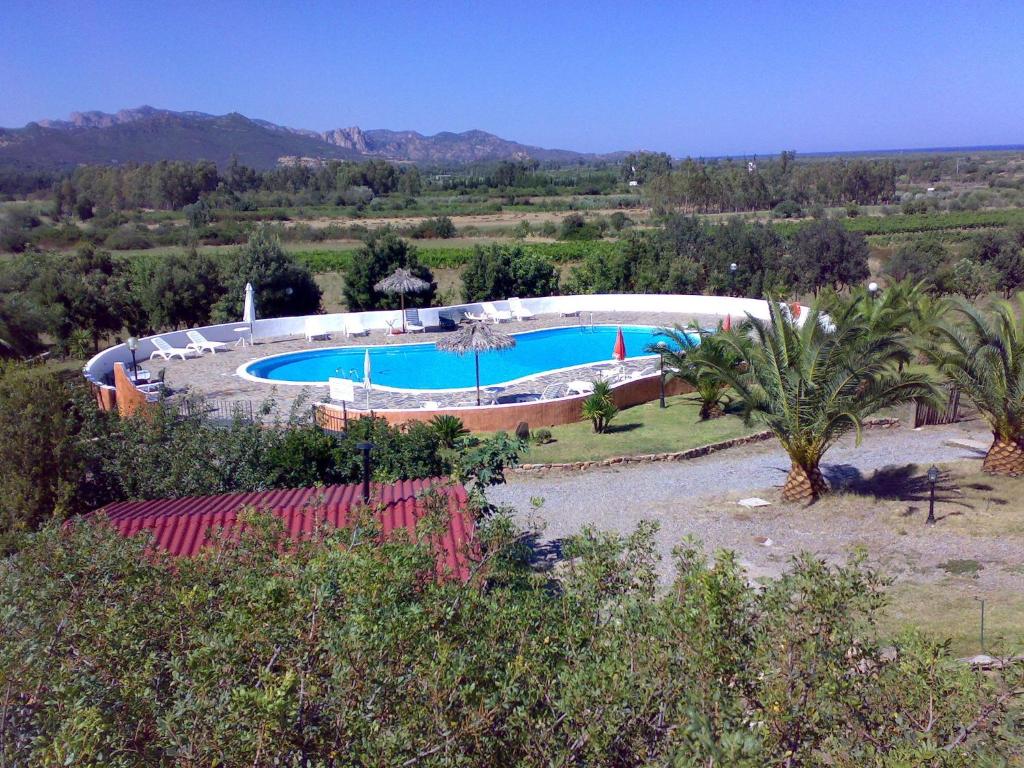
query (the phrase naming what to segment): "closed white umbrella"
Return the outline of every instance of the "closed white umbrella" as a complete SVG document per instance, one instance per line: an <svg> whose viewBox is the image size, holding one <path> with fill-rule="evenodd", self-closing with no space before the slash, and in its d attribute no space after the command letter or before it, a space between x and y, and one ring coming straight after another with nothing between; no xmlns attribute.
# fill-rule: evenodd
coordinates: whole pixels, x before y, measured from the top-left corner
<svg viewBox="0 0 1024 768"><path fill-rule="evenodd" d="M255 293L251 283L247 283L245 287L245 292L243 312L243 322L249 325L250 335L251 342L253 335L253 326L256 319L256 310Z"/></svg>
<svg viewBox="0 0 1024 768"><path fill-rule="evenodd" d="M363 381L366 394L366 404L367 410L369 410L370 394L370 390L372 386L371 377L371 360L368 347L364 352L364 358Z"/></svg>

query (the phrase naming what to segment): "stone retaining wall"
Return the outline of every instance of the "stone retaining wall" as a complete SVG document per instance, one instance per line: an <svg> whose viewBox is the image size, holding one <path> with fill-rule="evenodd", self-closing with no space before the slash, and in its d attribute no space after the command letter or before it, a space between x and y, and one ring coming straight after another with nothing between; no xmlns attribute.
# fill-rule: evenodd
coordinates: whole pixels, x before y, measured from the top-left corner
<svg viewBox="0 0 1024 768"><path fill-rule="evenodd" d="M543 474L553 471L580 471L626 464L640 464L660 462L689 460L731 448L768 440L774 436L771 431L766 430L748 435L676 452L622 456L599 460L564 463L523 464L508 471L523 474ZM878 418L864 421L864 428L891 428L900 426L900 418Z"/></svg>

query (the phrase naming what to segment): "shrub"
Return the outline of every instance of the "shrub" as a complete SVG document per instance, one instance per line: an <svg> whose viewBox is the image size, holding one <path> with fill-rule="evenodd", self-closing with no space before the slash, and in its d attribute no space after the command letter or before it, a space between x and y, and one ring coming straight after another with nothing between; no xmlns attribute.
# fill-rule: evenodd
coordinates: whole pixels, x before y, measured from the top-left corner
<svg viewBox="0 0 1024 768"><path fill-rule="evenodd" d="M618 410L613 401L610 385L605 381L594 382L594 392L583 401L581 410L584 419L589 419L593 425L594 432L600 434L605 433L612 419L618 414Z"/></svg>
<svg viewBox="0 0 1024 768"><path fill-rule="evenodd" d="M430 307L436 295L437 284L431 271L420 263L417 249L391 231L381 230L368 237L364 247L357 252L347 273L343 292L346 305L350 311L362 311L384 309L398 309L401 305L400 296L387 294L376 290L375 285L399 268L409 269L415 276L430 284L429 290L405 295L404 303L406 307Z"/></svg>
<svg viewBox="0 0 1024 768"><path fill-rule="evenodd" d="M455 448L464 437L470 434L461 419L451 414L440 414L433 417L429 423L442 446L449 449Z"/></svg>
<svg viewBox="0 0 1024 768"><path fill-rule="evenodd" d="M539 445L551 443L554 439L550 429L537 429L532 434L532 440L535 444Z"/></svg>
<svg viewBox="0 0 1024 768"><path fill-rule="evenodd" d="M784 200L776 205L772 212L773 218L799 218L803 216L803 210L799 204L792 200Z"/></svg>
<svg viewBox="0 0 1024 768"><path fill-rule="evenodd" d="M458 233L451 219L445 215L437 218L428 219L420 223L413 228L410 233L410 237L421 239L446 239L457 237Z"/></svg>
<svg viewBox="0 0 1024 768"><path fill-rule="evenodd" d="M174 562L147 553L146 538L123 538L100 524L46 529L0 571L4 632L0 633L0 676L6 692L1 760L7 765L226 766L278 765L587 766L704 765L756 768L763 766L966 766L1011 764L1021 749L1016 670L980 675L952 659L947 646L910 635L882 644L872 628L885 604L884 579L860 562L835 567L810 557L794 558L782 577L752 586L735 556L723 553L709 563L696 542L685 542L676 555L672 588L657 589L655 526L648 523L626 537L587 530L564 543L569 566L538 579L524 570L522 537L506 516L496 516L478 529L484 552L474 577L485 589L438 580L430 537L378 536L368 521L297 544L285 542L280 521L250 513L238 542L225 541L219 553Z"/></svg>

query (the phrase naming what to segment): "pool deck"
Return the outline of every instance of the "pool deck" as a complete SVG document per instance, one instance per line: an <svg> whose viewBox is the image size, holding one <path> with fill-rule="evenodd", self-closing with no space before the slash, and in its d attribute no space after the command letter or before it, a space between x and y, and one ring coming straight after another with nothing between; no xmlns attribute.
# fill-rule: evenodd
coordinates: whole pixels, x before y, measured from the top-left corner
<svg viewBox="0 0 1024 768"><path fill-rule="evenodd" d="M327 386L272 384L245 380L235 372L240 366L267 356L312 349L347 346L388 345L434 342L451 332L441 331L389 336L382 331L348 339L338 332L328 340L308 341L304 338L258 339L254 346L230 347L230 351L184 360L153 360L139 363L154 376L163 369L172 402L192 394L223 402L250 401L255 409L261 404L269 403L268 419L287 419L294 410L296 416L303 416L312 404L329 400ZM370 392L369 409L417 408L427 401L437 402L442 408L475 405L475 392L402 392L374 390ZM541 375L505 388L499 393L503 400L523 396L539 395L550 384L580 380L589 381L619 365L611 361L609 348L609 361L564 371ZM677 323L684 326L694 321L705 327L716 325L720 318L714 316L624 312L594 312L593 324L669 326ZM531 320L500 323L498 327L506 334L546 328L580 326L581 318L539 315ZM356 401L348 406L355 411L366 410L367 404L363 388L357 382ZM651 360L637 360L624 363L625 370L632 372L652 368ZM588 325L591 315L587 312L581 320Z"/></svg>

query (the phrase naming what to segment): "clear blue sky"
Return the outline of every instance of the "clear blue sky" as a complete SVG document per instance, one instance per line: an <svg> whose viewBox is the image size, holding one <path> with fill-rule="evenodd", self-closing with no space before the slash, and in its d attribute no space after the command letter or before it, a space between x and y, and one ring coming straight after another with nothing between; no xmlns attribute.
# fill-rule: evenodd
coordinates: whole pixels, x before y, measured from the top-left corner
<svg viewBox="0 0 1024 768"><path fill-rule="evenodd" d="M65 117L72 111L117 109L142 105L220 113L234 111L292 126L321 130L352 125L433 132L477 128L531 144L588 151L647 148L683 155L969 145L1024 143L1024 0L1013 2L667 2L408 2L148 2L3 0L0 4L0 126L20 126L33 119Z"/></svg>

